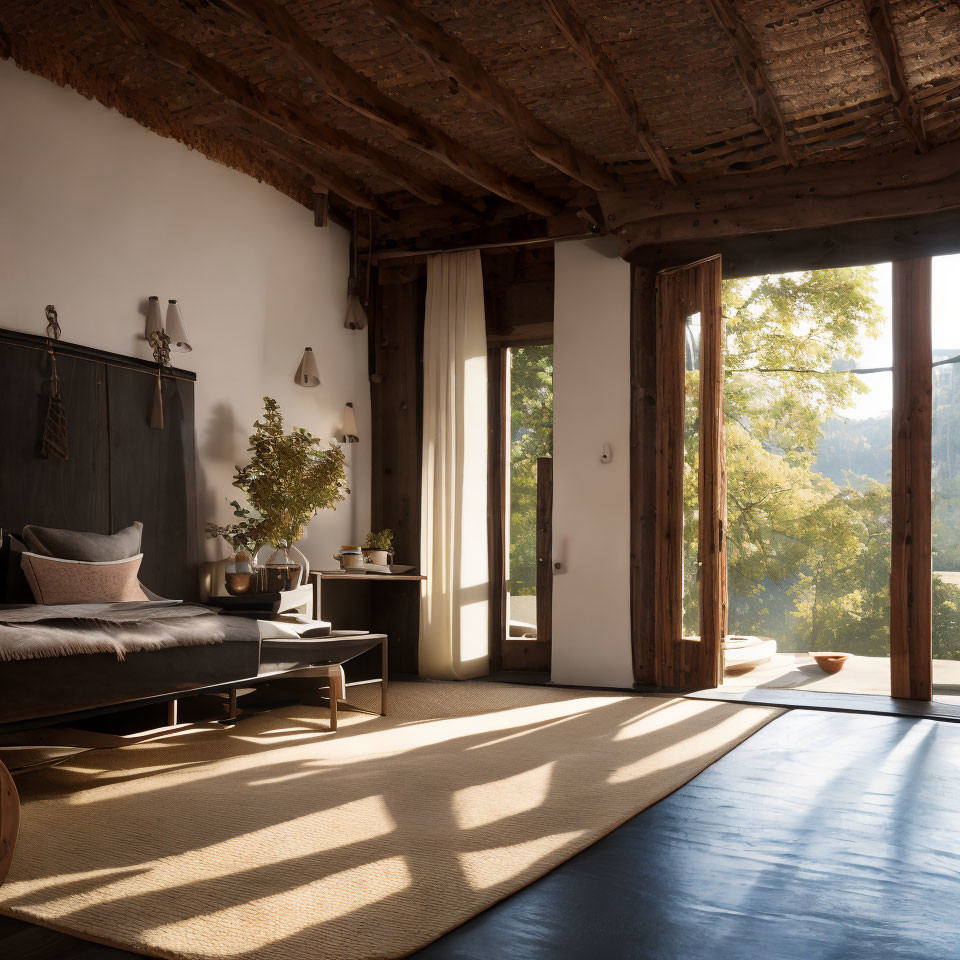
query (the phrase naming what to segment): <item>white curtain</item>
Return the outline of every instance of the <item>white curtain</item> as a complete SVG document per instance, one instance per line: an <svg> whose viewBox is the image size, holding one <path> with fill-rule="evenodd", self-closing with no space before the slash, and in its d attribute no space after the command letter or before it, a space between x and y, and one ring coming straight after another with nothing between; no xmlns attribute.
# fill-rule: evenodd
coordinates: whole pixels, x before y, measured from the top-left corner
<svg viewBox="0 0 960 960"><path fill-rule="evenodd" d="M423 455L421 513L421 571L427 578L422 585L419 654L419 671L424 676L439 679L463 679L488 673L487 414L486 336L480 251L434 255L428 259L424 343Z"/></svg>

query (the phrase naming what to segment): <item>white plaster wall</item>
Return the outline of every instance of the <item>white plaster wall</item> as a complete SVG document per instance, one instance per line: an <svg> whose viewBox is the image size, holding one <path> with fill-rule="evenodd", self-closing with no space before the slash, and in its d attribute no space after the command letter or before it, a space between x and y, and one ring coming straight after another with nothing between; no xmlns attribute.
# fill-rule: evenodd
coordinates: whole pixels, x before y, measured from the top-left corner
<svg viewBox="0 0 960 960"><path fill-rule="evenodd" d="M554 340L554 559L563 562L564 570L554 575L552 680L557 683L624 687L632 686L629 596L629 428L630 406L629 351L630 267L619 257L615 240L597 239L556 244ZM600 463L602 444L611 444L612 462Z"/></svg>
<svg viewBox="0 0 960 960"><path fill-rule="evenodd" d="M370 415L366 334L344 330L349 235L341 227L316 228L310 211L268 186L210 160L171 139L165 139L97 103L0 61L0 327L43 334L45 304L56 304L66 340L146 359L152 355L144 338L144 302L150 294L179 300L194 351L173 356L174 364L195 371L199 522L229 519L234 464L247 461L246 440L265 394L278 399L289 426L303 426L320 436L335 436L347 400L355 404L362 442L348 449L352 495L334 511L325 511L311 523L302 546L312 563L329 567L336 547L365 533L370 521ZM315 389L299 388L292 379L305 345L314 347L323 383ZM208 559L227 554L224 543L204 543Z"/></svg>

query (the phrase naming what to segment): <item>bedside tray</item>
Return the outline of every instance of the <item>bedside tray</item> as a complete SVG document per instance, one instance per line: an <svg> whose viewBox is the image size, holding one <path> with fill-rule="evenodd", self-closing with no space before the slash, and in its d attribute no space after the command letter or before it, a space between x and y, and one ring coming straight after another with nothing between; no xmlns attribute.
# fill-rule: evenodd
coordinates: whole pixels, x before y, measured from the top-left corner
<svg viewBox="0 0 960 960"><path fill-rule="evenodd" d="M281 671L313 666L326 666L344 663L365 652L378 646L384 639L382 634L372 634L367 631L333 630L329 636L305 639L290 639L286 638L262 640L260 650L260 675L276 673Z"/></svg>

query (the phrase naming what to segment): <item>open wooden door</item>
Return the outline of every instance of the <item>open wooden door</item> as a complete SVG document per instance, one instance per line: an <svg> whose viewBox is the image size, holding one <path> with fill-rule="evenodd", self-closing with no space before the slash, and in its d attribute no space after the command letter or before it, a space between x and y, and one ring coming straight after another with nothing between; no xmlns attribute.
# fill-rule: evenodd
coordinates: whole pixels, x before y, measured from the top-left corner
<svg viewBox="0 0 960 960"><path fill-rule="evenodd" d="M656 279L656 420L654 659L653 681L660 688L684 690L718 686L723 677L723 643L727 628L726 535L726 486L723 405L723 333L720 256L659 272Z"/></svg>

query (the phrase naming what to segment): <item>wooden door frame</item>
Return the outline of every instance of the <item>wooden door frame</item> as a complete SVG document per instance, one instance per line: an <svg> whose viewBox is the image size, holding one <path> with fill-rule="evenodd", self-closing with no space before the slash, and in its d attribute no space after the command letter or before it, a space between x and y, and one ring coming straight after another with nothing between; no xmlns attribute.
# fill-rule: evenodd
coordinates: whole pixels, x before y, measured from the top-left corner
<svg viewBox="0 0 960 960"><path fill-rule="evenodd" d="M727 624L726 565L726 483L723 414L723 322L721 306L721 262L719 256L659 271L656 280L656 498L654 518L654 683L658 688L684 690L719 686L723 675L723 645ZM699 561L700 618L698 638L684 638L682 626L683 555L683 444L685 405L684 318L698 311L701 317L700 376Z"/></svg>

